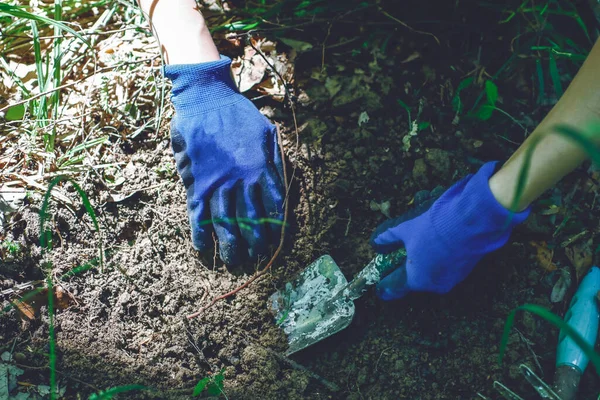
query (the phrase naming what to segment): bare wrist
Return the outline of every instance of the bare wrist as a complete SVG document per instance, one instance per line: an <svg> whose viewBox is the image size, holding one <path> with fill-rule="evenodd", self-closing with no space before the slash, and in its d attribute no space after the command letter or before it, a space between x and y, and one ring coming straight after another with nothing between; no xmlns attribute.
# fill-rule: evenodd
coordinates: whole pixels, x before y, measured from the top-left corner
<svg viewBox="0 0 600 400"><path fill-rule="evenodd" d="M159 40L167 64L193 64L219 60L219 54L213 41L204 19L197 7L195 0L140 0L140 4Z"/></svg>
<svg viewBox="0 0 600 400"><path fill-rule="evenodd" d="M491 192L497 201L506 209L516 212L520 212L527 208L529 205L523 195L514 208L514 200L516 193L516 187L518 179L518 176L511 176L503 167L493 175L488 181Z"/></svg>

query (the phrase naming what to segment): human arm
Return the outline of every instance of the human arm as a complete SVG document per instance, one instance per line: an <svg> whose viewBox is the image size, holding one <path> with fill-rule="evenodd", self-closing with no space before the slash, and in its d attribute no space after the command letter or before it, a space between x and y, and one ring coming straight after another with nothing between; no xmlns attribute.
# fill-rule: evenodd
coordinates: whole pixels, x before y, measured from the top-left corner
<svg viewBox="0 0 600 400"><path fill-rule="evenodd" d="M167 64L192 64L219 60L219 53L213 41L203 16L197 7L195 0L139 0L140 6L151 23L156 35L160 42L165 59Z"/></svg>
<svg viewBox="0 0 600 400"><path fill-rule="evenodd" d="M591 124L600 117L600 40L598 40L592 49L586 60L564 94L544 119L504 165L489 181L491 191L499 202L506 208L510 208L514 200L518 178L525 161L528 150L532 145L536 146L532 154L527 178L522 195L518 202L517 211L523 210L546 190L579 165L587 156L586 150L571 140L557 134L552 134L553 126L560 124L568 125L577 130L586 132ZM600 135L595 135L591 138L596 144L600 143Z"/></svg>
<svg viewBox="0 0 600 400"><path fill-rule="evenodd" d="M557 124L564 124L585 132L600 113L600 45L598 41L584 64L563 96L532 134L497 172L498 163L486 163L476 174L468 176L450 188L424 213L407 221L402 218L388 221L378 227L372 236L371 242L376 251L387 253L403 246L407 248L407 262L379 283L378 295L387 300L401 298L411 291L425 291L445 293L465 278L484 255L505 245L513 228L528 217L530 203L584 160L587 153L573 142L556 134L547 134ZM509 211L515 196L517 184L527 153L532 153L530 169L523 193L513 214ZM591 138L597 145L600 141L597 135Z"/></svg>
<svg viewBox="0 0 600 400"><path fill-rule="evenodd" d="M186 189L188 214L193 247L201 252L213 250L214 233L218 242L221 259L227 264L237 264L245 259L268 255L269 246L280 243L283 220L284 182L282 157L278 143L277 128L264 117L251 102L240 93L231 76L229 58L220 56L194 0L141 0L141 6L151 21L167 61L163 72L173 83L171 99L176 113L171 122L171 141L178 172Z"/></svg>

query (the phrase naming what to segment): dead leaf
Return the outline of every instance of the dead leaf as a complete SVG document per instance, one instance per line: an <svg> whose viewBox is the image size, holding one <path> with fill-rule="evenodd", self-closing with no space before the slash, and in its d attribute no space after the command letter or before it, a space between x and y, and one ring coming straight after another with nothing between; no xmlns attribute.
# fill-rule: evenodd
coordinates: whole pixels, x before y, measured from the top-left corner
<svg viewBox="0 0 600 400"><path fill-rule="evenodd" d="M15 308L18 312L21 319L30 321L36 318L36 314L39 310L39 307L34 307L35 302L26 302L16 299L11 302Z"/></svg>
<svg viewBox="0 0 600 400"><path fill-rule="evenodd" d="M45 289L34 289L25 293L20 299L15 299L10 301L18 312L21 319L30 321L33 320L39 316L41 308L48 305L48 289L44 288ZM71 305L74 300L71 295L59 286L54 287L54 309L61 310L67 308Z"/></svg>
<svg viewBox="0 0 600 400"><path fill-rule="evenodd" d="M307 51L312 49L314 47L311 43L300 41L293 39L283 37L279 37L278 40L290 47L294 49L299 53Z"/></svg>
<svg viewBox="0 0 600 400"><path fill-rule="evenodd" d="M548 209L540 211L539 214L547 216L548 215L553 215L559 213L561 209L556 205L550 205Z"/></svg>
<svg viewBox="0 0 600 400"><path fill-rule="evenodd" d="M335 77L327 77L324 85L327 90L329 94L330 98L332 98L341 90L342 86L341 82Z"/></svg>
<svg viewBox="0 0 600 400"><path fill-rule="evenodd" d="M565 269L560 269L560 277L554 286L552 290L550 298L553 303L557 303L563 300L566 293L570 286L572 281L570 273Z"/></svg>
<svg viewBox="0 0 600 400"><path fill-rule="evenodd" d="M535 257L539 265L543 268L549 272L554 271L558 268L552 261L554 253L554 250L549 249L545 241L532 241L528 242L536 249L536 255Z"/></svg>
<svg viewBox="0 0 600 400"><path fill-rule="evenodd" d="M55 287L55 307L60 310L68 308L74 301L74 300L71 294L65 290L60 286L56 286L58 287Z"/></svg>
<svg viewBox="0 0 600 400"><path fill-rule="evenodd" d="M253 39L253 46L248 45L244 49L244 56L236 58L232 63L231 69L240 92L245 92L249 90L256 90L261 93L270 96L276 100L281 101L285 98L286 90L282 79L287 83L292 83L294 71L293 64L286 54L278 54L276 50L276 43L262 38Z"/></svg>
<svg viewBox="0 0 600 400"><path fill-rule="evenodd" d="M417 59L421 57L421 55L420 53L415 51L405 59L399 63L402 63L400 64L408 63Z"/></svg>
<svg viewBox="0 0 600 400"><path fill-rule="evenodd" d="M274 55L274 51L269 58L271 65L274 67L278 74L277 74L269 68L268 70L269 78L262 81L256 88L256 90L263 94L267 95L278 101L283 101L286 95L286 89L284 82L289 85L293 83L294 73L294 65L285 54L280 54Z"/></svg>
<svg viewBox="0 0 600 400"><path fill-rule="evenodd" d="M566 248L565 251L567 257L575 268L576 272L576 276L578 281L585 275L593 263L592 238L587 241Z"/></svg>

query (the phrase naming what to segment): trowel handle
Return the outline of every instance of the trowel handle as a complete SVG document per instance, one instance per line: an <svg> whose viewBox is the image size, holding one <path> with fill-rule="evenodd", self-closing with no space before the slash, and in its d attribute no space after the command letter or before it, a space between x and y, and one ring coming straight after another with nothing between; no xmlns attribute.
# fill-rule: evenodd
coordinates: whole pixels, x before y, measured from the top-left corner
<svg viewBox="0 0 600 400"><path fill-rule="evenodd" d="M600 291L600 269L594 265L583 279L571 302L570 307L565 316L564 321L580 334L585 340L589 344L593 347L597 338L600 314L596 298L596 294ZM585 369L589 361L588 357L583 352L579 346L568 336L561 331L557 351L556 366L567 365L577 369L582 373Z"/></svg>
<svg viewBox="0 0 600 400"><path fill-rule="evenodd" d="M367 266L355 276L355 277L348 285L345 290L347 290L347 296L354 300L362 296L368 286L377 283L386 275L397 268L405 268L406 255L406 251L403 247L391 253L385 254L379 254L371 260Z"/></svg>
<svg viewBox="0 0 600 400"><path fill-rule="evenodd" d="M580 284L578 289L573 297L569 308L563 320L580 334L589 345L594 346L597 338L600 315L600 311L595 297L600 289L600 268L593 266ZM556 368L554 379L554 391L564 400L575 400L580 378L588 364L589 358L573 340L561 330L557 349Z"/></svg>

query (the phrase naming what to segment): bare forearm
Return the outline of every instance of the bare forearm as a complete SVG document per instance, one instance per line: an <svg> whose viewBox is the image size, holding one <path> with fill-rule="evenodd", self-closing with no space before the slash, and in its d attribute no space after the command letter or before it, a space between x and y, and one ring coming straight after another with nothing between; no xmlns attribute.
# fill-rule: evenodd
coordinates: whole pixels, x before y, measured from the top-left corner
<svg viewBox="0 0 600 400"><path fill-rule="evenodd" d="M139 0L140 6L150 20L161 43L163 53L168 64L191 64L219 60L219 54L206 25L203 17L197 7L195 0Z"/></svg>
<svg viewBox="0 0 600 400"><path fill-rule="evenodd" d="M561 98L530 136L496 174L489 181L491 191L499 202L508 209L512 206L519 174L524 163L527 150L538 141L532 155L530 168L524 192L515 211L523 210L546 190L579 165L586 157L586 151L570 140L559 135L550 133L554 125L561 124L566 124L578 130L586 131L592 122L598 120L600 113L600 39L593 48L584 64ZM600 144L600 138L596 136L593 140Z"/></svg>

